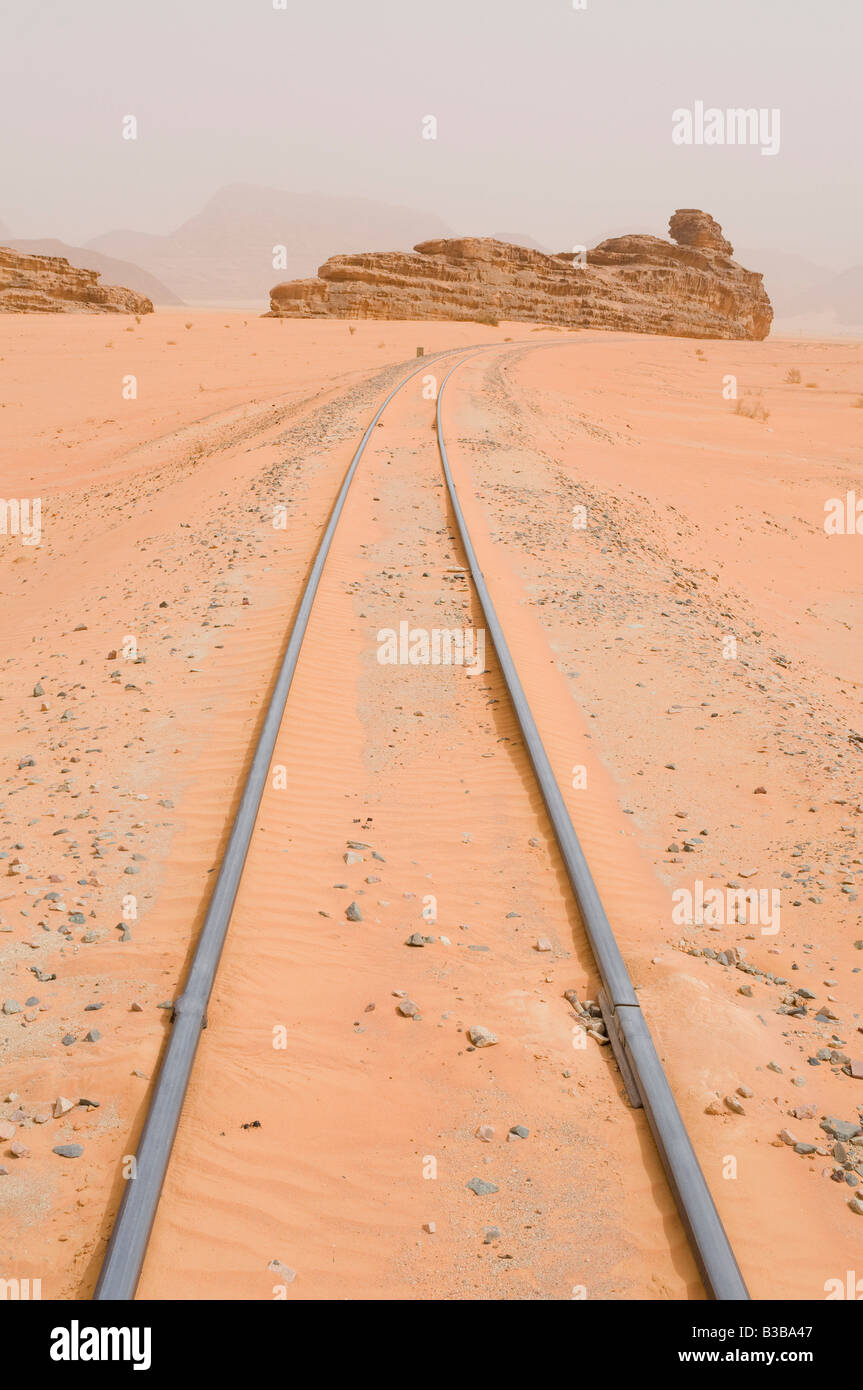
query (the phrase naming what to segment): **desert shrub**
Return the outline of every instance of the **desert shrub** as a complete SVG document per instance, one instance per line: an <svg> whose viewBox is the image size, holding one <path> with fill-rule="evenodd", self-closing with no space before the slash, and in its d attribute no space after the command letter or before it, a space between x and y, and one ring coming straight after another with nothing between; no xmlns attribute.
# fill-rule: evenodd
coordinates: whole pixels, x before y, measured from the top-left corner
<svg viewBox="0 0 863 1390"><path fill-rule="evenodd" d="M735 405L735 414L743 416L747 418L765 422L770 418L770 413L766 408L760 396L756 397L747 395L742 398L738 399Z"/></svg>
<svg viewBox="0 0 863 1390"><path fill-rule="evenodd" d="M799 369L795 368L790 368L785 377L785 382L788 384L799 384L802 378Z"/></svg>

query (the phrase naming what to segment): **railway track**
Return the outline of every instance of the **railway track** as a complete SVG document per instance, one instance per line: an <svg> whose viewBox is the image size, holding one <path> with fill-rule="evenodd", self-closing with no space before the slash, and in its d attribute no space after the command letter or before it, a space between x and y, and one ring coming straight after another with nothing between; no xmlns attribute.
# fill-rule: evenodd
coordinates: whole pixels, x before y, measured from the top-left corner
<svg viewBox="0 0 863 1390"><path fill-rule="evenodd" d="M464 361L483 349L461 350L437 390L436 439L451 506L476 592L575 900L602 982L599 1000L606 1029L632 1106L643 1108L708 1297L720 1300L748 1299L747 1290L671 1091L610 924L542 742L471 539L447 453L444 430L446 385ZM127 1182L94 1293L96 1301L134 1298L170 1160L210 999L300 653L324 568L357 468L385 409L411 380L430 369L444 354L426 358L387 395L365 430L339 490L308 577L270 699L182 994L175 1002L171 1030L136 1151L136 1178Z"/></svg>

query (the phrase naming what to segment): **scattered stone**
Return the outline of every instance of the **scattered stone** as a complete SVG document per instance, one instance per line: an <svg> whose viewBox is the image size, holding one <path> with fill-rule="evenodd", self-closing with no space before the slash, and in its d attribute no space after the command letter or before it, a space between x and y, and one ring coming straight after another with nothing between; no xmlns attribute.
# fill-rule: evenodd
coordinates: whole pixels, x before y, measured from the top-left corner
<svg viewBox="0 0 863 1390"><path fill-rule="evenodd" d="M499 1228L495 1226L491 1226L484 1229L484 1244L488 1245L501 1238L501 1232Z"/></svg>
<svg viewBox="0 0 863 1390"><path fill-rule="evenodd" d="M54 1102L53 1111L54 1118L60 1118L74 1108L75 1102L63 1096L58 1096Z"/></svg>
<svg viewBox="0 0 863 1390"><path fill-rule="evenodd" d="M539 952L551 952L553 948L552 942L546 937L539 937L535 945L535 949Z"/></svg>
<svg viewBox="0 0 863 1390"><path fill-rule="evenodd" d="M53 1148L53 1152L59 1156L67 1158L77 1158L81 1156L83 1152L83 1146L79 1144L73 1143L71 1144L58 1145Z"/></svg>
<svg viewBox="0 0 863 1390"><path fill-rule="evenodd" d="M527 1139L529 1136L529 1130L525 1125L517 1124L510 1128L508 1135L508 1139Z"/></svg>
<svg viewBox="0 0 863 1390"><path fill-rule="evenodd" d="M296 1271L279 1260L274 1258L269 1263L267 1267L270 1271L278 1275L281 1280L286 1284L292 1283L296 1277Z"/></svg>
<svg viewBox="0 0 863 1390"><path fill-rule="evenodd" d="M402 1016L412 1018L420 1016L418 1007L410 998L405 998L400 1000L397 1006L397 1010Z"/></svg>
<svg viewBox="0 0 863 1390"><path fill-rule="evenodd" d="M490 1142L494 1138L495 1130L491 1125L480 1124L475 1131L475 1137L485 1142Z"/></svg>
<svg viewBox="0 0 863 1390"><path fill-rule="evenodd" d="M436 1224L433 1222L429 1222L424 1224L423 1229L426 1233L432 1235L436 1233Z"/></svg>
<svg viewBox="0 0 863 1390"><path fill-rule="evenodd" d="M499 1040L497 1036L489 1030L481 1026L473 1025L468 1030L468 1036L471 1042L475 1047L479 1048L496 1045Z"/></svg>
<svg viewBox="0 0 863 1390"><path fill-rule="evenodd" d="M4 1120L0 1122L0 1141L5 1142L13 1139L16 1132L16 1126Z"/></svg>
<svg viewBox="0 0 863 1390"><path fill-rule="evenodd" d="M466 1187L477 1195L488 1195L496 1193L499 1189L496 1185L487 1181L477 1177L467 1182Z"/></svg>
<svg viewBox="0 0 863 1390"><path fill-rule="evenodd" d="M842 1141L850 1141L863 1132L863 1126L858 1123L838 1120L833 1116L826 1116L820 1123L820 1127L835 1139Z"/></svg>
<svg viewBox="0 0 863 1390"><path fill-rule="evenodd" d="M779 1139L785 1144L789 1146L794 1147L800 1142L787 1128L783 1128L779 1133Z"/></svg>
<svg viewBox="0 0 863 1390"><path fill-rule="evenodd" d="M738 1115L743 1115L746 1113L741 1101L731 1094L724 1097L724 1103L727 1109Z"/></svg>
<svg viewBox="0 0 863 1390"><path fill-rule="evenodd" d="M363 920L362 914L360 909L356 902L352 902L348 907L345 914L348 921L359 922Z"/></svg>

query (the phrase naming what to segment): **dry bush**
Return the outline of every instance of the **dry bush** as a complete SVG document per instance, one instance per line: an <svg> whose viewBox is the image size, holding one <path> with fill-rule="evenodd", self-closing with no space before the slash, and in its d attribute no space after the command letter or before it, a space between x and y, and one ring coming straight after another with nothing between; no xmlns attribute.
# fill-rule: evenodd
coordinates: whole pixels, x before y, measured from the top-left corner
<svg viewBox="0 0 863 1390"><path fill-rule="evenodd" d="M737 400L734 413L750 419L766 422L770 417L770 413L766 408L760 396L756 397L749 395Z"/></svg>
<svg viewBox="0 0 863 1390"><path fill-rule="evenodd" d="M795 368L790 368L784 379L787 384L799 384L802 379L799 369Z"/></svg>

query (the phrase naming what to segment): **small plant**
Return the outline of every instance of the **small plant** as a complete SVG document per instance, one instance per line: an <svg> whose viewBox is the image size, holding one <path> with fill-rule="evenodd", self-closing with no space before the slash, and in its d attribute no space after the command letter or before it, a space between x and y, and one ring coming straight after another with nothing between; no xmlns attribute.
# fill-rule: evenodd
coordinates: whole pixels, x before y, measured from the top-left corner
<svg viewBox="0 0 863 1390"><path fill-rule="evenodd" d="M352 325L349 325L349 333L350 335L354 335L356 331L356 327Z"/></svg>
<svg viewBox="0 0 863 1390"><path fill-rule="evenodd" d="M802 378L799 369L795 368L790 368L785 377L785 382L788 384L799 384Z"/></svg>
<svg viewBox="0 0 863 1390"><path fill-rule="evenodd" d="M737 400L735 407L735 414L751 419L766 422L770 417L770 413L765 407L760 396L756 397L749 395Z"/></svg>

